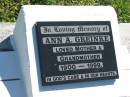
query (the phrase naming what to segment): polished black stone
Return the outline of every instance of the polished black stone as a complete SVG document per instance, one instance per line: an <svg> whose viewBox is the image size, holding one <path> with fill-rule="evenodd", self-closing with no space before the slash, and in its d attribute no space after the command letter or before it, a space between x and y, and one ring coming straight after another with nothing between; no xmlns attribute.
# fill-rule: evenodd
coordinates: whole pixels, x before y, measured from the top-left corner
<svg viewBox="0 0 130 97"><path fill-rule="evenodd" d="M43 85L50 85L61 84L77 82L87 81L102 80L106 80L119 78L117 66L116 57L114 46L114 42L112 34L111 24L110 21L77 21L73 22L69 21L67 22L37 22L35 28L36 26L36 34L38 51L39 59L42 84ZM54 25L56 27L61 27L59 26L65 27L69 27L86 26L91 26L90 32L88 28L86 32L78 33L73 32L72 29L67 29L67 28L60 30L63 33L58 33L58 29L54 29ZM95 47L90 49L91 50L79 50L75 51L76 47L77 46L81 47L82 46L88 46L92 47L93 45L95 46L100 45L101 47L100 49L96 50L95 51ZM54 37L59 37L59 40L65 36L66 42L62 40L54 43ZM108 32L102 32L103 29L102 29L104 25L108 25L107 26L106 28ZM68 49L60 52L58 48L57 47L62 48L64 47ZM95 30L97 26L101 26L101 28L96 30L96 31L91 27L95 25ZM79 66L78 68L82 68L81 64L83 64L84 69L76 69L75 65ZM92 63L101 63L96 65L92 65ZM93 55L91 54L95 54L98 56L90 56L88 55ZM76 40L78 36L80 40ZM50 27L52 29L46 29L47 27L49 28ZM69 37L69 40L67 40L67 37ZM72 37L74 38L72 40L71 36ZM53 32L57 31L57 33ZM80 57L79 56L82 56L82 58ZM79 65L76 64L80 64L80 67ZM87 65L84 65L84 64L88 64ZM68 33L65 32L69 31L68 32ZM64 59L62 57L63 55ZM76 56L78 57L74 57L74 56ZM90 62L91 65L89 65ZM100 30L99 32L97 31ZM69 56L68 58L66 57ZM84 60L83 58L84 55ZM96 66L94 67L91 66ZM72 58L73 55L73 59Z"/></svg>

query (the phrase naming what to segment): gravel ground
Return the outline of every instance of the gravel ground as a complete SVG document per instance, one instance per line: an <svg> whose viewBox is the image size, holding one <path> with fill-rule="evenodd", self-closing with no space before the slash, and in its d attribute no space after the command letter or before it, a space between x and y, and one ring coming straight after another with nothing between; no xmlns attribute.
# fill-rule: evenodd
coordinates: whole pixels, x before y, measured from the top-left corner
<svg viewBox="0 0 130 97"><path fill-rule="evenodd" d="M122 44L127 46L127 47L130 54L130 23L120 23L119 25L121 40ZM15 24L13 23L0 23L0 43L8 37L13 34L13 30L15 26Z"/></svg>
<svg viewBox="0 0 130 97"><path fill-rule="evenodd" d="M127 46L127 48L130 54L130 23L120 23L119 26L120 33L121 39L122 44Z"/></svg>
<svg viewBox="0 0 130 97"><path fill-rule="evenodd" d="M6 38L13 34L13 30L15 26L15 24L13 23L0 23L0 43L6 39L8 39Z"/></svg>

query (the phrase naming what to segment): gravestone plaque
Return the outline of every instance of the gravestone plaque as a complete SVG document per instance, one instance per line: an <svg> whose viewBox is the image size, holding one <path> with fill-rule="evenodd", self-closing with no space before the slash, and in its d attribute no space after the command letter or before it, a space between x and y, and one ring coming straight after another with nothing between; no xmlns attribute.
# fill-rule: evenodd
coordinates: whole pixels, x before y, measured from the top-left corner
<svg viewBox="0 0 130 97"><path fill-rule="evenodd" d="M103 80L114 79L118 78L118 74L116 58L113 39L111 25L110 21L68 21L64 22L60 21L62 22L37 22L36 25L36 33L38 49L39 57L40 69L41 73L42 85L49 85L60 84L76 82L88 81L99 80Z"/></svg>

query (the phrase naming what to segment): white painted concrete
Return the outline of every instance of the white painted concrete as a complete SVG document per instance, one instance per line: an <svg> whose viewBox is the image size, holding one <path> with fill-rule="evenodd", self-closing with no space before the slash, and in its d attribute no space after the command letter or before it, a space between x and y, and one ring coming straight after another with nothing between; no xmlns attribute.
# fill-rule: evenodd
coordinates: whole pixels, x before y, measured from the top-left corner
<svg viewBox="0 0 130 97"><path fill-rule="evenodd" d="M83 83L68 85L60 85L55 87L55 86L46 87L46 91L44 91L44 96L47 97L53 96L54 97L60 96L65 97L86 97L86 95L89 97L97 97L97 95L101 97L103 97L105 94L105 97L120 97L122 96L129 97L130 85L130 80L129 76L130 72L129 67L129 62L130 56L125 46L122 46L119 50L124 52L120 52L120 61L121 65L119 68L119 72L120 78L113 83L114 82L110 81L103 81L91 82ZM0 65L0 68L2 68L0 71L0 75L1 79L9 79L20 78L20 80L8 81L0 81L0 97L29 97L31 96L26 96L26 92L25 92L23 80L24 80L20 75L19 64L15 64L17 63L16 60L17 58L16 53L15 51L11 52L13 51L9 52L2 52L2 55L0 52L0 55L4 56L1 58L0 59L0 64L1 64L5 65L5 67L2 67L4 66ZM112 82L113 84L111 85ZM109 82L109 86L108 84ZM108 92L109 90L109 94ZM9 66L10 65L12 66ZM48 90L50 91L47 91Z"/></svg>
<svg viewBox="0 0 130 97"><path fill-rule="evenodd" d="M0 52L0 97L27 97L26 94L25 87L24 89L24 85L23 81L24 82L21 75L21 71L19 63L19 61L16 51L8 51L6 52Z"/></svg>
<svg viewBox="0 0 130 97"><path fill-rule="evenodd" d="M130 64L129 66L130 60L130 56L125 46L119 46L121 47L117 49L118 53L118 61L119 74L120 78L113 83L113 81L101 81L82 83L74 84L62 85L45 87L44 90L45 91L37 91L39 90L37 86L36 85L36 89L34 89L35 87L35 85L34 85L33 90L35 92L36 92L34 97L58 97L58 96L65 97L104 97L130 97L129 90L130 92L130 77L129 79L130 71ZM29 90L27 91L31 93L29 85L28 85L24 87L24 81L25 79L21 76L21 72L19 67L20 65L16 51L12 51L10 52L0 52L0 80L7 79L8 79L20 78L20 80L8 81L0 81L0 97L32 97L32 95L31 94L27 96L26 94L25 87ZM17 26L19 30L16 30L22 33L18 36L20 36L24 34L25 36L26 37L26 35L23 31L27 32L26 31L30 33L33 26L32 26L35 22L35 20L31 18L29 18L33 16L31 13L30 15L30 8L28 9L27 7L27 12L25 11L26 7L23 10L21 20L19 19L18 21L23 21L25 18L26 22L29 22L31 21L31 23L24 24L25 22L17 22ZM35 72L37 70L33 68L35 67L31 67L31 65L36 65L34 64L28 65L30 61L27 54L29 52L21 45L22 41L24 43L26 43L26 39L27 38L23 38L21 41L18 42L21 44L17 44L22 48L19 50L22 55L19 55L20 57L27 56L22 60L21 61L26 64L21 64L22 69L25 69L22 71L25 71L28 77L30 74L34 74L35 77L37 75L32 72ZM129 37L129 30L129 26L120 24L121 38L123 39L123 37ZM36 80L32 82L28 81L28 83L26 84L37 84L38 83ZM41 18L37 20L42 20L43 16L38 15L39 16L36 18ZM28 40L32 39L30 34L27 35L29 35ZM129 40L125 39L127 40L123 40L123 45L124 43ZM32 46L32 41L27 43L30 45L29 43L31 43L31 48ZM125 32L127 31L128 33L126 34L121 32ZM44 10L39 10L41 11L45 11L44 13L46 13L47 12ZM35 61L35 58L32 58L34 56L31 56L32 59L30 60L34 59ZM30 78L26 78L26 80L30 80ZM34 18L36 15L37 17L37 14L34 14ZM32 49L30 52L34 53ZM42 95L40 96L39 96L39 92ZM44 15L48 15L48 13ZM50 18L51 16L47 17ZM30 62L33 63L34 61ZM31 69L32 71L28 70ZM32 14L33 12L33 11L31 12ZM53 13L53 14L57 15L54 13ZM22 26L22 28L19 27ZM28 45L27 44L23 44L26 45Z"/></svg>
<svg viewBox="0 0 130 97"><path fill-rule="evenodd" d="M0 67L0 80L11 79L16 79L21 77L20 69L19 64L18 58L16 54L16 51L9 51L5 52L0 52L0 64L1 62Z"/></svg>
<svg viewBox="0 0 130 97"><path fill-rule="evenodd" d="M54 6L23 6L20 12L19 17L17 21L16 26L14 33L14 34L16 41L16 48L18 52L20 60L22 71L23 69L23 75L25 82L25 86L27 91L28 97L56 97L60 96L65 97L87 97L98 97L96 96L105 97L119 97L123 95L124 97L129 92L122 89L127 88L129 91L129 87L124 87L129 85L128 81L126 86L124 82L123 83L124 80L129 81L125 75L125 74L129 74L129 71L126 72L128 73L124 73L124 69L129 65L123 65L126 60L125 56L129 58L129 55L124 53L121 54L122 49L123 51L128 53L125 49L121 47L119 34L118 27L117 19L115 11L110 7L86 7L82 6L74 7L60 6L62 7ZM34 41L35 41L34 34L35 30L34 25L37 21L111 21L111 23L113 34L114 39L117 58L117 63L118 63L120 79L114 81L112 80L102 81L98 81L79 83L65 85L49 86L41 86L40 77L39 66L36 60L37 60L37 54L35 51L36 49L34 48L36 44ZM123 86L120 85L122 84ZM116 92L119 91L121 92Z"/></svg>
<svg viewBox="0 0 130 97"><path fill-rule="evenodd" d="M0 81L0 97L27 97L25 89L23 86L23 81L21 80L17 80L13 81Z"/></svg>

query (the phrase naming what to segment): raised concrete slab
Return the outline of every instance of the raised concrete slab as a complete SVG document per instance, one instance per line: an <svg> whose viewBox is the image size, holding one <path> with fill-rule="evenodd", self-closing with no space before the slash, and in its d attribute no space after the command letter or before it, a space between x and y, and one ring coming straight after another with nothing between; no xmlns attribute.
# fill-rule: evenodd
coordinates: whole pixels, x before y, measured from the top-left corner
<svg viewBox="0 0 130 97"><path fill-rule="evenodd" d="M24 87L23 80L21 76L21 71L19 63L19 59L18 59L16 51L8 51L4 52L0 52L0 92L1 90L0 95L0 97L26 97L26 93Z"/></svg>
<svg viewBox="0 0 130 97"><path fill-rule="evenodd" d="M3 80L17 79L21 79L21 75L19 63L19 59L18 59L16 51L7 51L5 52L0 52L0 81Z"/></svg>
<svg viewBox="0 0 130 97"><path fill-rule="evenodd" d="M25 90L23 86L23 81L21 80L13 80L11 81L0 81L0 97L27 97L26 94Z"/></svg>
<svg viewBox="0 0 130 97"><path fill-rule="evenodd" d="M103 97L102 94L103 93L104 95L108 93L109 91L110 95L106 95L105 97L130 97L129 90L130 92L130 77L129 79L130 71L130 64L129 66L130 60L129 62L130 56L125 46L122 46L121 50L120 48L121 53L120 58L120 62L122 65L119 69L121 73L119 74L120 76L121 77L117 80L116 81L114 85L114 89L111 85L107 85L107 88L100 86L93 85L93 87L90 87L93 83L90 82L87 86L88 86L89 90L82 87L83 88L80 88L80 91L78 89L69 89L65 92L64 93L63 97L82 97L80 96L87 97L96 97L98 96ZM19 65L18 59L16 51L10 51L8 52L0 52L0 97L27 97L26 94L26 92L24 88L23 78L21 76L21 71ZM127 45L127 47L130 51L129 47L130 35L129 30L130 24L120 24L120 31L122 42L123 45ZM46 91L45 93L46 97L51 97L53 94L53 97L57 97L61 95L61 93L64 91L61 86L60 88L54 91ZM101 92L97 91L95 91L94 88L99 88L102 90ZM80 94L80 92L81 91L85 92L83 93L85 94ZM57 89L53 86L50 88L55 89ZM71 92L75 92L76 93L72 95ZM7 39L6 34L2 37L6 37ZM93 90L93 96L92 94L91 90ZM101 82L97 82L98 85ZM0 34L1 36L1 31ZM13 32L8 32L11 33ZM0 27L1 29L1 25ZM5 38L1 38L3 39ZM13 25L14 27L14 24ZM8 36L8 33L7 34ZM123 56L125 57L122 57Z"/></svg>
<svg viewBox="0 0 130 97"><path fill-rule="evenodd" d="M47 93L49 92L50 96L56 97L56 95L60 96L69 97L71 93L73 97L80 94L81 96L79 97L84 97L88 94L88 97L94 96L98 96L92 91L95 91L101 95L97 95L99 96L112 96L108 92L108 88L107 86L111 85L111 86L110 90L114 88L114 81L110 84L111 81L108 80L106 81L103 80L99 82L95 81L91 82L91 84L87 82L64 85L59 85L47 87L42 86L40 78L40 74L37 54L35 46L36 48L36 42L34 37L35 32L35 28L34 26L37 21L110 21L111 23L113 33L113 37L115 45L116 53L120 53L119 48L120 50L120 41L117 21L116 14L113 8L108 6L96 6L72 6L41 6L35 5L37 6L24 6L21 8L14 33L16 33L14 35L16 42L17 46L16 46L18 51L21 65L26 85L26 90L28 94L28 97L38 97L48 97ZM106 95L99 93L102 91L106 91ZM119 56L117 54L117 65L118 63L118 58ZM112 95L118 95L116 92ZM82 89L86 91L87 92L85 92L79 89ZM99 86L104 88L100 89ZM119 66L121 65L119 62ZM89 94L87 93L89 90Z"/></svg>
<svg viewBox="0 0 130 97"><path fill-rule="evenodd" d="M10 37L6 38L8 39L3 40L0 44L0 51L13 51L13 48L10 41Z"/></svg>

